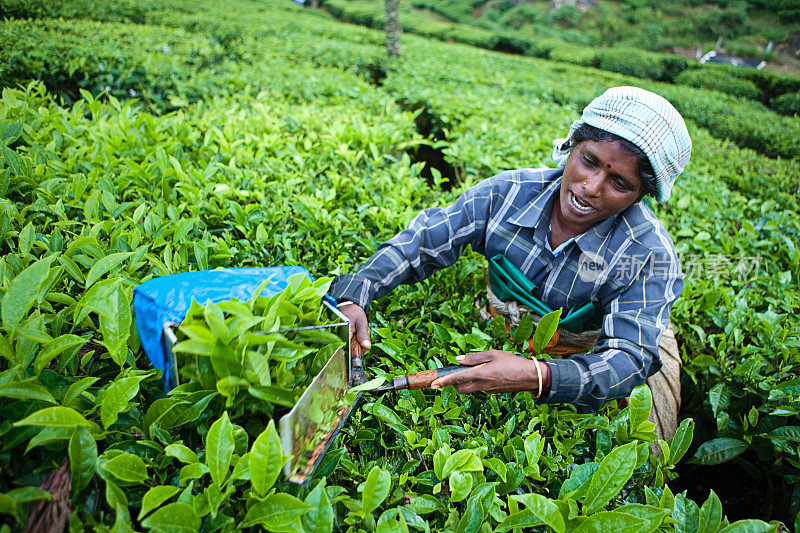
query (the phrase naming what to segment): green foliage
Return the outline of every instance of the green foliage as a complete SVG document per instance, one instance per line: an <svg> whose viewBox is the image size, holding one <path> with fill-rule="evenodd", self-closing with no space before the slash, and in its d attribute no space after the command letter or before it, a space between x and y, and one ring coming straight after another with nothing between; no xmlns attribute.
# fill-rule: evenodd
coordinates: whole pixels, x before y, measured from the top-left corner
<svg viewBox="0 0 800 533"><path fill-rule="evenodd" d="M766 98L773 98L787 93L800 92L800 78L780 73L769 71L764 69L760 70L748 69L735 69L734 72L756 84L763 92Z"/></svg>
<svg viewBox="0 0 800 533"><path fill-rule="evenodd" d="M474 9L482 4L482 0L452 0L446 1L424 0L413 0L412 5L416 8L428 9L445 17L454 22L466 22L472 18L472 14Z"/></svg>
<svg viewBox="0 0 800 533"><path fill-rule="evenodd" d="M204 308L193 301L179 329L183 340L173 347L182 381L204 388L207 394L217 392L226 399L226 407L237 413L245 404L255 404L267 414L271 414L275 404L291 408L305 388L334 352L345 344L334 330L320 329L280 332L287 329L303 328L337 322L323 315L322 296L326 294L332 279L323 278L312 283L306 276L298 274L290 278L287 289L270 297L254 296L248 303L234 299L217 304L209 302Z"/></svg>
<svg viewBox="0 0 800 533"><path fill-rule="evenodd" d="M795 92L793 93L789 93L773 98L770 102L770 106L777 111L787 115L800 115L800 92Z"/></svg>
<svg viewBox="0 0 800 533"><path fill-rule="evenodd" d="M796 0L780 0L777 5L778 9L777 13L783 23L796 23L800 14L800 3Z"/></svg>
<svg viewBox="0 0 800 533"><path fill-rule="evenodd" d="M562 310L558 309L541 317L537 325L533 338L534 349L536 353L543 353L546 346L550 341L557 329ZM530 338L530 332L524 339Z"/></svg>
<svg viewBox="0 0 800 533"><path fill-rule="evenodd" d="M550 19L564 27L567 28L575 27L580 23L582 16L581 10L577 6L566 3L559 8L552 10L550 14Z"/></svg>
<svg viewBox="0 0 800 533"><path fill-rule="evenodd" d="M660 54L628 48L613 48L597 51L598 68L641 78L647 78L660 81L671 81L689 66L689 61L682 57L669 54Z"/></svg>
<svg viewBox="0 0 800 533"><path fill-rule="evenodd" d="M720 36L729 38L736 37L744 33L748 32L747 21L747 6L742 1L726 7L710 6L701 12L691 20L690 26L696 33L697 37L705 39L712 40Z"/></svg>
<svg viewBox="0 0 800 533"><path fill-rule="evenodd" d="M698 68L682 71L674 80L676 84L685 85L713 90L748 99L757 100L761 100L762 96L761 92L752 81L747 80L716 70L711 70L703 68Z"/></svg>
<svg viewBox="0 0 800 533"><path fill-rule="evenodd" d="M583 10L569 4L553 11L546 2L526 2L508 1L484 3L479 9L471 9L472 2L464 0L443 0L439 2L415 1L412 6L432 11L452 21L498 31L511 31L530 41L548 38L589 46L623 46L655 51L672 51L673 47L692 48L706 48L720 36L726 37L726 49L735 54L748 51L747 57L774 58L774 52L764 52L763 48L770 39L777 45L785 44L792 33L796 33L797 9L795 0L774 3L755 1L737 1L723 2L666 0L661 2L636 1L605 2Z"/></svg>
<svg viewBox="0 0 800 533"><path fill-rule="evenodd" d="M0 7L0 18L33 19L51 18L78 19L85 19L106 22L130 22L141 24L145 22L148 12L166 6L163 2L156 0L137 1L133 0L121 0L112 4L97 3L86 0L4 0Z"/></svg>
<svg viewBox="0 0 800 533"><path fill-rule="evenodd" d="M796 157L800 152L800 126L796 121L776 114L760 103L730 96L721 97L717 91L644 81L650 79L670 81L689 67L689 61L682 57L668 54L657 54L629 48L593 49L579 52L569 48L561 49L563 42L544 39L532 39L529 46L517 39L510 48L524 48L527 55L577 63L621 72L633 77L615 77L602 73L590 73L582 69L569 70L546 64L532 73L529 62L515 62L512 58L502 61L516 76L503 76L508 83L520 85L518 91L524 94L533 94L548 101L582 107L605 88L615 85L637 85L667 97L685 117L712 131L717 138L734 140L738 144L772 156ZM412 31L436 38L459 41L488 49L501 48L498 35L475 27L459 34L459 28L451 24L433 23L439 29L413 30L418 17L405 17ZM348 9L368 9L372 9L375 17L383 17L377 3L330 0L324 6L336 16L348 21ZM766 97L771 93L767 86L789 87L798 78L775 76L751 69L746 75L756 84ZM450 65L464 65L468 69L474 68L468 59L473 53L444 49ZM473 80L471 75L456 72L442 83L461 78ZM570 75L579 77L586 82L579 88L569 81ZM312 53L327 55L328 51L315 46L306 48ZM411 78L418 76L398 65L403 74ZM490 79L498 75L493 71L484 73ZM399 100L409 100L401 93ZM414 93L425 92L420 87ZM408 56L414 57L411 49ZM455 107L468 107L451 104Z"/></svg>
<svg viewBox="0 0 800 533"><path fill-rule="evenodd" d="M5 22L0 33L0 77L3 87L13 87L33 79L42 80L49 90L60 95L70 104L80 98L79 90L84 89L96 95L104 91L118 98L139 97L151 103L159 110L173 108L177 100L192 102L213 92L216 85L215 75L226 71L230 58L220 44L179 29L125 24L68 20L16 20ZM187 83L191 72L196 72L197 83ZM168 92L173 95L173 103L167 96Z"/></svg>
<svg viewBox="0 0 800 533"><path fill-rule="evenodd" d="M525 25L542 23L546 21L546 13L542 6L534 3L521 3L504 12L498 21L501 25L509 27L510 29L519 30Z"/></svg>
<svg viewBox="0 0 800 533"><path fill-rule="evenodd" d="M763 40L767 28L750 26L747 16L752 8L764 9L771 6L750 6L744 1L722 6L701 2L687 11L683 3L628 3L619 7L601 6L583 13L570 4L549 13L542 4L509 2L483 5L479 10L470 0L445 0L438 2L416 0L411 6L444 15L450 22L445 23L426 17L424 13L414 9L404 9L402 19L405 31L445 40L460 42L489 49L553 59L661 81L674 81L679 74L699 66L678 55L651 52L668 51L677 46L686 47L688 42L699 39L716 40L718 36L754 35L725 43L730 53L768 59L771 53L761 52L751 43ZM728 71L722 66L707 78L698 72L685 75L682 84L711 89L769 104L771 98L796 91L800 78L770 71L738 68ZM376 0L330 0L323 6L338 18L378 28L382 27L382 4ZM773 41L787 39L785 30L783 34L769 37ZM698 42L697 47L705 47L708 43ZM577 25L581 31L565 28L569 28Z"/></svg>
<svg viewBox="0 0 800 533"><path fill-rule="evenodd" d="M567 43L553 41L553 45L546 57L556 61L561 61L578 65L590 67L599 67L599 59L598 50L593 48Z"/></svg>

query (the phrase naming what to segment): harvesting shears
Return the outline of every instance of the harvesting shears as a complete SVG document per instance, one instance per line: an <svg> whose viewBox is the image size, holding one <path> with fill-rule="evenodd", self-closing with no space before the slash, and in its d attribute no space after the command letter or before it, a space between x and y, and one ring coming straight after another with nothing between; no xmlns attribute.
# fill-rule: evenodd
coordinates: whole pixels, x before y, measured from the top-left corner
<svg viewBox="0 0 800 533"><path fill-rule="evenodd" d="M473 367L465 365L456 365L397 376L381 387L368 391L358 389L368 381L363 366L363 356L360 345L356 342L350 344L348 339L350 355L348 364L345 348L338 349L304 392L292 410L280 419L280 432L284 453L290 457L284 468L284 473L289 481L306 484L316 470L325 454L353 411L364 392L382 393L394 390L427 388L435 379Z"/></svg>

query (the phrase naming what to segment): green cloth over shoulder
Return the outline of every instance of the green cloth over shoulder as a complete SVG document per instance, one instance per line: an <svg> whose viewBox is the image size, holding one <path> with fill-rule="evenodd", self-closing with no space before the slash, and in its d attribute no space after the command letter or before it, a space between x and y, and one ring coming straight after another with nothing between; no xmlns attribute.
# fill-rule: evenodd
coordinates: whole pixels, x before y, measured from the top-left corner
<svg viewBox="0 0 800 533"><path fill-rule="evenodd" d="M513 300L529 308L541 317L554 310L539 299L537 286L520 271L517 267L501 254L497 254L490 259L488 271L489 281L492 291L500 300L505 301ZM591 301L583 305L574 306L562 314L559 325L569 331L575 333L597 328L602 320L602 313Z"/></svg>

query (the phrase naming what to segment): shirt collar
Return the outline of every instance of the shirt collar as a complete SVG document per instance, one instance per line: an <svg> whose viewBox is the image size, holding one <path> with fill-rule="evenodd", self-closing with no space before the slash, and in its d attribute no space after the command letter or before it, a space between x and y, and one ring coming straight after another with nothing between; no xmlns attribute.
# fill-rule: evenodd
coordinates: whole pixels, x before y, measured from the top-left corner
<svg viewBox="0 0 800 533"><path fill-rule="evenodd" d="M535 199L508 220L510 223L521 227L532 228L536 228L540 223L544 223L545 227L549 227L551 208L554 195L560 188L563 170L559 175L543 189Z"/></svg>

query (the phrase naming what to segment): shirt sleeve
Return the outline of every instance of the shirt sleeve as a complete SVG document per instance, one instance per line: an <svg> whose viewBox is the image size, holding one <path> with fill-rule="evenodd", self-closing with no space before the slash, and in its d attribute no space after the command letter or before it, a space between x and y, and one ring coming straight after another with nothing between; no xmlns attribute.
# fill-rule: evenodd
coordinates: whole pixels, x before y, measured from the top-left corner
<svg viewBox="0 0 800 533"><path fill-rule="evenodd" d="M356 272L336 277L329 291L334 298L353 302L366 309L371 302L387 294L399 285L412 283L425 279L439 269L452 265L458 258L469 243L476 252L481 253L484 246L486 225L492 209L492 203L498 193L493 187L502 174L483 181L465 191L454 204L447 207L423 209L410 223L406 229L379 246L375 253Z"/></svg>
<svg viewBox="0 0 800 533"><path fill-rule="evenodd" d="M658 345L663 333L670 323L670 310L683 288L683 275L676 252L670 241L670 248L654 251L647 257L633 282L622 292L608 302L601 302L605 314L597 344L592 352L572 356L567 359L547 360L553 377L550 392L543 403L574 403L584 410L597 411L606 400L629 396L632 390L661 368Z"/></svg>

